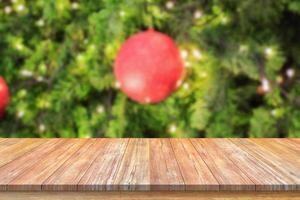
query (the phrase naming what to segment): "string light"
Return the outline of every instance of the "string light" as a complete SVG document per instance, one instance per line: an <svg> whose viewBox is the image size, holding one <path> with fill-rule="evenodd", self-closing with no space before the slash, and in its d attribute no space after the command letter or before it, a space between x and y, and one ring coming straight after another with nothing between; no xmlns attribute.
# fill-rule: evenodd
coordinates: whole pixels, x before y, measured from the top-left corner
<svg viewBox="0 0 300 200"><path fill-rule="evenodd" d="M169 132L174 133L176 132L177 128L174 124L169 127Z"/></svg>
<svg viewBox="0 0 300 200"><path fill-rule="evenodd" d="M33 72L28 70L23 70L20 72L21 76L26 77L32 77L33 76Z"/></svg>
<svg viewBox="0 0 300 200"><path fill-rule="evenodd" d="M286 75L290 78L294 77L295 73L294 69L290 68L286 70Z"/></svg>
<svg viewBox="0 0 300 200"><path fill-rule="evenodd" d="M194 18L197 19L201 18L203 14L200 10L196 10L194 13Z"/></svg>
<svg viewBox="0 0 300 200"><path fill-rule="evenodd" d="M225 16L224 15L221 19L221 23L225 25L226 24L229 22L229 18Z"/></svg>
<svg viewBox="0 0 300 200"><path fill-rule="evenodd" d="M90 46L89 44L89 49L91 50L95 50L96 49L96 45L95 44L91 44Z"/></svg>
<svg viewBox="0 0 300 200"><path fill-rule="evenodd" d="M4 11L6 14L10 14L12 12L12 8L10 6L6 6L4 9Z"/></svg>
<svg viewBox="0 0 300 200"><path fill-rule="evenodd" d="M77 59L78 61L82 61L84 58L85 57L81 54L79 54L78 56L77 54Z"/></svg>
<svg viewBox="0 0 300 200"><path fill-rule="evenodd" d="M24 47L23 44L19 43L18 42L15 46L16 49L20 51L22 51Z"/></svg>
<svg viewBox="0 0 300 200"><path fill-rule="evenodd" d="M125 16L125 12L124 11L120 11L119 14L121 17Z"/></svg>
<svg viewBox="0 0 300 200"><path fill-rule="evenodd" d="M21 4L17 6L17 11L21 12L25 10L25 6L22 4Z"/></svg>
<svg viewBox="0 0 300 200"><path fill-rule="evenodd" d="M189 87L189 83L185 83L184 82L183 87L185 90L189 90L190 86Z"/></svg>
<svg viewBox="0 0 300 200"><path fill-rule="evenodd" d="M262 90L265 92L269 92L270 90L270 86L269 81L265 78L263 78L261 82L262 86Z"/></svg>
<svg viewBox="0 0 300 200"><path fill-rule="evenodd" d="M191 63L189 61L185 61L184 64L185 67L187 68L191 67Z"/></svg>
<svg viewBox="0 0 300 200"><path fill-rule="evenodd" d="M183 49L183 50L180 51L180 55L182 59L186 59L188 56L188 51Z"/></svg>
<svg viewBox="0 0 300 200"><path fill-rule="evenodd" d="M104 112L104 107L101 105L99 105L99 107L98 105L96 109L97 113L99 113L99 114Z"/></svg>
<svg viewBox="0 0 300 200"><path fill-rule="evenodd" d="M266 56L271 56L273 53L273 49L271 47L267 47L264 52Z"/></svg>
<svg viewBox="0 0 300 200"><path fill-rule="evenodd" d="M45 24L43 19L39 19L36 23L36 25L40 27L44 26L44 24Z"/></svg>
<svg viewBox="0 0 300 200"><path fill-rule="evenodd" d="M19 111L18 113L17 111L17 116L18 118L22 118L24 116L25 112L23 111Z"/></svg>
<svg viewBox="0 0 300 200"><path fill-rule="evenodd" d="M202 72L200 75L200 77L204 78L207 77L207 73L206 72Z"/></svg>
<svg viewBox="0 0 300 200"><path fill-rule="evenodd" d="M43 132L47 129L46 128L44 124L40 124L38 128L39 130L39 132Z"/></svg>
<svg viewBox="0 0 300 200"><path fill-rule="evenodd" d="M240 45L239 50L239 52L244 52L248 51L248 46L246 45Z"/></svg>
<svg viewBox="0 0 300 200"><path fill-rule="evenodd" d="M202 54L201 53L198 49L194 49L192 52L193 56L197 59L201 59L202 58Z"/></svg>
<svg viewBox="0 0 300 200"><path fill-rule="evenodd" d="M88 44L89 40L88 39L84 39L83 43L84 41L84 44Z"/></svg>
<svg viewBox="0 0 300 200"><path fill-rule="evenodd" d="M272 117L273 116L277 116L277 110L275 109L274 108L271 112Z"/></svg>
<svg viewBox="0 0 300 200"><path fill-rule="evenodd" d="M282 76L278 76L276 77L276 81L278 84L282 84L283 83L283 79Z"/></svg>
<svg viewBox="0 0 300 200"><path fill-rule="evenodd" d="M73 2L71 5L71 7L73 10L77 10L79 8L79 4L77 2Z"/></svg>
<svg viewBox="0 0 300 200"><path fill-rule="evenodd" d="M45 79L41 76L38 76L37 79L38 82L43 82L44 80Z"/></svg>
<svg viewBox="0 0 300 200"><path fill-rule="evenodd" d="M166 8L168 9L172 9L174 6L174 2L173 1L170 1L166 2Z"/></svg>
<svg viewBox="0 0 300 200"><path fill-rule="evenodd" d="M115 88L119 89L121 87L121 83L118 81L116 81L115 84L114 83Z"/></svg>

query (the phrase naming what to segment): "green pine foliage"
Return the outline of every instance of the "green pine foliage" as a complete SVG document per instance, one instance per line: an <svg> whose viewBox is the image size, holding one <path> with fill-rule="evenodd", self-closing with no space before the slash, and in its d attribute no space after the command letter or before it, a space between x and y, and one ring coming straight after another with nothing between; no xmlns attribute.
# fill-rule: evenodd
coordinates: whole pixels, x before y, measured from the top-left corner
<svg viewBox="0 0 300 200"><path fill-rule="evenodd" d="M241 1L231 0L127 0L123 1L111 0L94 1L90 0L13 0L0 0L0 73L8 82L11 93L11 101L5 116L0 122L0 137L300 137L300 4L298 0L245 0ZM169 35L176 41L181 51L185 51L189 54L185 59L186 73L184 81L175 93L159 104L139 104L128 99L116 86L116 81L113 75L113 63L119 48L130 35L148 29L150 26Z"/></svg>

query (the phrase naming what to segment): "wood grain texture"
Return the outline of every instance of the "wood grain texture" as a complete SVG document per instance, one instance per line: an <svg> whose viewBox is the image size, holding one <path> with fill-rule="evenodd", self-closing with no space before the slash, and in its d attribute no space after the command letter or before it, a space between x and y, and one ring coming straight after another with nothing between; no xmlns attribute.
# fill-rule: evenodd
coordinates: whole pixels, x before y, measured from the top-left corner
<svg viewBox="0 0 300 200"><path fill-rule="evenodd" d="M219 191L219 193L233 191L271 191L275 192L286 191L300 191L300 144L298 139L168 139L110 139L106 138L98 139L10 139L0 138L0 191L45 191L57 191L61 192L68 191L104 191L108 192L117 191L181 191L185 190L192 192L192 190L206 192Z"/></svg>
<svg viewBox="0 0 300 200"><path fill-rule="evenodd" d="M183 178L176 160L175 155L173 150L169 139L150 139L150 172L151 170L150 176L151 190L185 190L185 186Z"/></svg>
<svg viewBox="0 0 300 200"><path fill-rule="evenodd" d="M300 180L300 166L290 164L286 162L284 158L269 151L255 142L253 139L231 139L231 141L240 147L248 153L255 157L257 162L265 163L266 168L274 174L274 176L279 177L287 183L289 183L288 184L284 186L290 189L288 190L299 190ZM298 160L300 159L299 155L294 159Z"/></svg>
<svg viewBox="0 0 300 200"><path fill-rule="evenodd" d="M234 192L212 192L204 191L206 192L187 191L181 192L177 191L141 192L135 191L137 192L5 192L0 195L0 200L63 200L97 200L101 199L110 200L172 200L300 200L300 192Z"/></svg>
<svg viewBox="0 0 300 200"><path fill-rule="evenodd" d="M104 146L104 139L89 139L87 143L75 153L65 162L48 178L43 182L42 187L43 190L56 191L77 191L77 183L81 180L83 176L90 167L94 161L96 159L100 149Z"/></svg>
<svg viewBox="0 0 300 200"><path fill-rule="evenodd" d="M150 190L150 182L149 159L149 139L130 139L127 146L126 151L124 155L117 174L114 184L117 185L119 190L133 190L140 191L138 190L145 191Z"/></svg>
<svg viewBox="0 0 300 200"><path fill-rule="evenodd" d="M36 191L41 191L43 182L52 174L68 159L75 153L76 153L83 144L88 141L77 139L66 139L66 141L56 149L49 153L45 155L34 165L30 168L25 171L16 178L9 182L8 187L7 185L8 190L13 191L21 191L25 190ZM37 151L35 151L36 155L40 153ZM31 160L26 161L30 162Z"/></svg>
<svg viewBox="0 0 300 200"><path fill-rule="evenodd" d="M300 145L298 145L294 142L293 141L292 139L284 138L275 138L274 140L278 143L279 143L289 149L295 151L298 155L300 152Z"/></svg>
<svg viewBox="0 0 300 200"><path fill-rule="evenodd" d="M103 145L96 149L98 152L97 157L79 182L78 186L78 190L84 191L103 190L118 190L119 185L114 183L125 152L128 144L128 139L104 139Z"/></svg>
<svg viewBox="0 0 300 200"><path fill-rule="evenodd" d="M293 188L286 187L292 183L287 179L285 179L279 176L275 171L269 170L270 166L269 166L264 162L262 162L249 153L227 139L218 139L220 140L213 139L209 141L215 145L217 149L222 149L222 153L229 159L251 179L255 184L255 189L258 191L264 191L289 190Z"/></svg>
<svg viewBox="0 0 300 200"><path fill-rule="evenodd" d="M7 190L8 184L16 178L31 168L45 156L49 154L49 151L52 151L56 149L60 143L63 143L63 140L53 139L51 140L43 140L44 142L43 144L39 146L33 151L29 152L26 154L22 156L17 158L11 162L8 163L0 168L0 190ZM8 157L15 154L14 151L10 150L12 151L11 155L8 155ZM17 148L15 152L18 152Z"/></svg>
<svg viewBox="0 0 300 200"><path fill-rule="evenodd" d="M1 144L1 143L5 141L6 140L8 139L6 138L0 138L0 146Z"/></svg>
<svg viewBox="0 0 300 200"><path fill-rule="evenodd" d="M191 141L202 158L218 182L220 186L220 190L230 191L231 190L235 191L244 190L255 190L255 185L242 170L235 165L223 152L223 150L216 145L209 139L205 139L199 140L195 139L191 139Z"/></svg>
<svg viewBox="0 0 300 200"><path fill-rule="evenodd" d="M286 161L287 163L292 165L292 167L295 166L300 166L300 159L297 159L300 153L300 150L293 149L292 146L288 144L290 143L287 141L282 143L275 139L251 139L249 141L258 145L262 148L265 148L267 151L268 152L279 159L282 159Z"/></svg>
<svg viewBox="0 0 300 200"><path fill-rule="evenodd" d="M186 190L219 190L219 184L210 170L191 143L188 139L170 139L178 164L186 186Z"/></svg>
<svg viewBox="0 0 300 200"><path fill-rule="evenodd" d="M9 139L3 141L5 142L0 145L0 155L0 166L2 166L20 156L21 156L27 152L30 151L41 144L47 141L47 139L43 140L35 139L22 139L24 140L16 139Z"/></svg>

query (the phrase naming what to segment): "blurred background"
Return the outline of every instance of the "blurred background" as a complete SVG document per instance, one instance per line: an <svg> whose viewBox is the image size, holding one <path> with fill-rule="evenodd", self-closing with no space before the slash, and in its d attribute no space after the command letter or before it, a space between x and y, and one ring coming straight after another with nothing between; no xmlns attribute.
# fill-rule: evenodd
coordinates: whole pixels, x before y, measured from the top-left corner
<svg viewBox="0 0 300 200"><path fill-rule="evenodd" d="M162 0L103 0L99 1L87 0L78 1L64 0L0 0L0 74L7 82L10 92L10 102L0 120L0 137L300 137L300 0L294 0ZM158 104L141 104L131 101L120 90L113 74L113 64L119 48L128 37L151 27L173 38L184 57L186 75L181 85L170 97Z"/></svg>

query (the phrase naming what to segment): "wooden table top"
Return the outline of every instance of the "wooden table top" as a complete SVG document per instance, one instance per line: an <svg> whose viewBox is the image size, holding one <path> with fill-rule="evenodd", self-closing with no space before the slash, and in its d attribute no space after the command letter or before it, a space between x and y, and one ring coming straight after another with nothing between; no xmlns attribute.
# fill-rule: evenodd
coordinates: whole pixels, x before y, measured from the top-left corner
<svg viewBox="0 0 300 200"><path fill-rule="evenodd" d="M300 139L104 139L10 139L0 138L0 191L99 191L112 190L116 191L137 190L147 191L166 190L228 191L244 190L251 191L300 191Z"/></svg>

